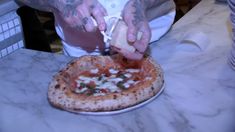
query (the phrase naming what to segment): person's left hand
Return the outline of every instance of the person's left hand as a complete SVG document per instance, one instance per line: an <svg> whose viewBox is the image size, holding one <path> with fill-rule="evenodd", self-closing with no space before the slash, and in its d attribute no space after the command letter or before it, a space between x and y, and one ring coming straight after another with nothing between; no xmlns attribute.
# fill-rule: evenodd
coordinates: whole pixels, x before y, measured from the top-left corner
<svg viewBox="0 0 235 132"><path fill-rule="evenodd" d="M142 59L145 52L148 46L151 36L151 31L149 26L148 21L145 15L146 9L145 11L144 3L138 0L129 0L125 6L123 12L123 18L128 27L127 36L128 41L131 42L136 49L137 50L133 53L123 50L119 51L122 54L127 58L130 59L138 60ZM142 35L140 39L137 38L137 34L138 32L142 32Z"/></svg>
<svg viewBox="0 0 235 132"><path fill-rule="evenodd" d="M94 24L94 20L97 25L100 30L100 31L104 31L106 27L105 21L103 17L107 15L106 9L102 6L98 0L56 0L53 2L48 2L50 3L54 13L60 15L61 18L63 18L67 25L68 26L78 30L78 31L85 32L95 32L96 28L96 24Z"/></svg>

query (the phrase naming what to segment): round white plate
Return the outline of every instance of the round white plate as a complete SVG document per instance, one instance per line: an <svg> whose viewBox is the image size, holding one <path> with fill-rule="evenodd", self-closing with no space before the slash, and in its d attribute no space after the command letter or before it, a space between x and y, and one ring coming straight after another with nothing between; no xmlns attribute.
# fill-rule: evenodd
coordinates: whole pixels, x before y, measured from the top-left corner
<svg viewBox="0 0 235 132"><path fill-rule="evenodd" d="M235 60L235 49L231 51L231 55Z"/></svg>
<svg viewBox="0 0 235 132"><path fill-rule="evenodd" d="M235 64L229 63L229 64L234 71L235 69Z"/></svg>
<svg viewBox="0 0 235 132"><path fill-rule="evenodd" d="M230 58L230 61L235 62L235 55L231 53L229 60Z"/></svg>
<svg viewBox="0 0 235 132"><path fill-rule="evenodd" d="M93 115L98 116L107 115L111 115L118 114L130 111L141 107L152 101L158 97L163 91L165 87L165 82L161 88L158 93L149 99L143 102L133 106L118 110L113 111L99 112L78 112L78 114L87 115Z"/></svg>
<svg viewBox="0 0 235 132"><path fill-rule="evenodd" d="M235 69L235 58L233 56L229 56L229 63L232 68Z"/></svg>
<svg viewBox="0 0 235 132"><path fill-rule="evenodd" d="M230 62L233 66L235 69L235 60L230 60Z"/></svg>

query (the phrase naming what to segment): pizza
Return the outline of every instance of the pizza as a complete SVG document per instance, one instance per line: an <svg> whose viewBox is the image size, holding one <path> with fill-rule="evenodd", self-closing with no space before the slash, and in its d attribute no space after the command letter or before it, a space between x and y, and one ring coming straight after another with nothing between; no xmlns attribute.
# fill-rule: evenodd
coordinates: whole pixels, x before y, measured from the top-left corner
<svg viewBox="0 0 235 132"><path fill-rule="evenodd" d="M48 99L51 105L58 108L68 111L77 113L82 112L96 112L115 111L134 106L149 99L158 93L161 89L164 83L163 73L159 65L154 62L149 56L139 61L129 60L126 59L120 55L108 56L99 56L89 55L87 56L83 56L74 60L68 64L65 68L61 69L53 78L49 85L48 94Z"/></svg>

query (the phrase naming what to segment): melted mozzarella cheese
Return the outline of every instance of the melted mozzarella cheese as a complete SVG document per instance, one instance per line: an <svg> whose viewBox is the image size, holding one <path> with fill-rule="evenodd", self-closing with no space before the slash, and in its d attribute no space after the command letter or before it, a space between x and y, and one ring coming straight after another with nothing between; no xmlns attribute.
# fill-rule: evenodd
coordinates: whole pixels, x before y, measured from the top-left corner
<svg viewBox="0 0 235 132"><path fill-rule="evenodd" d="M129 88L131 86L129 85L135 84L135 81L131 80L128 80L128 81L123 84L123 85L125 88Z"/></svg>
<svg viewBox="0 0 235 132"><path fill-rule="evenodd" d="M99 89L105 89L103 88L108 89L109 89L111 93L112 92L118 91L119 88L116 86L117 85L111 82L106 82L96 87Z"/></svg>
<svg viewBox="0 0 235 132"><path fill-rule="evenodd" d="M109 69L109 71L111 74L111 76L107 77L103 74L98 77L91 77L83 76L79 76L77 82L77 87L75 91L77 93L82 93L89 89L88 88L88 87L81 88L80 85L83 83L87 84L91 82L91 81L95 83L96 86L94 87L97 89L106 89L110 92L120 92L121 90L122 89L117 86L118 83L122 83L124 87L124 88L128 89L131 85L139 83L137 82L139 81L135 81L130 79L133 75L130 73L136 73L141 71L138 69L126 69L126 71L127 73L122 74L127 78L129 78L129 80L125 81L124 78L118 77L117 78L117 73L119 73L119 71L115 69ZM105 95L108 93L99 92L97 93L93 93L94 96L100 96ZM90 72L95 74L99 72L99 69L94 69L90 70ZM147 78L145 79L150 79L148 78Z"/></svg>
<svg viewBox="0 0 235 132"><path fill-rule="evenodd" d="M97 69L94 69L90 70L91 73L96 74L99 72L99 69L95 68Z"/></svg>
<svg viewBox="0 0 235 132"><path fill-rule="evenodd" d="M126 83L123 84L123 85L126 89L130 87L130 84Z"/></svg>
<svg viewBox="0 0 235 132"><path fill-rule="evenodd" d="M126 69L127 72L134 73L140 72L140 69Z"/></svg>
<svg viewBox="0 0 235 132"><path fill-rule="evenodd" d="M77 88L75 90L76 93L82 93L86 91L87 90L89 89L85 87L81 89Z"/></svg>
<svg viewBox="0 0 235 132"><path fill-rule="evenodd" d="M111 78L107 81L114 82L112 83L117 84L119 82L123 81L123 79L121 78Z"/></svg>
<svg viewBox="0 0 235 132"><path fill-rule="evenodd" d="M135 82L134 80L129 80L125 83L132 84L136 83Z"/></svg>
<svg viewBox="0 0 235 132"><path fill-rule="evenodd" d="M80 76L79 79L82 81L84 81L84 83L90 83L88 82L95 80L93 78L84 76Z"/></svg>
<svg viewBox="0 0 235 132"><path fill-rule="evenodd" d="M109 73L114 74L116 74L120 71L113 69L109 69Z"/></svg>
<svg viewBox="0 0 235 132"><path fill-rule="evenodd" d="M153 78L151 77L146 77L145 80L151 80Z"/></svg>
<svg viewBox="0 0 235 132"><path fill-rule="evenodd" d="M103 96L107 94L103 93L95 93L92 95L97 96Z"/></svg>
<svg viewBox="0 0 235 132"><path fill-rule="evenodd" d="M115 78L116 76L117 75L112 75L108 78Z"/></svg>
<svg viewBox="0 0 235 132"><path fill-rule="evenodd" d="M124 76L128 78L129 78L133 75L129 73L125 73Z"/></svg>

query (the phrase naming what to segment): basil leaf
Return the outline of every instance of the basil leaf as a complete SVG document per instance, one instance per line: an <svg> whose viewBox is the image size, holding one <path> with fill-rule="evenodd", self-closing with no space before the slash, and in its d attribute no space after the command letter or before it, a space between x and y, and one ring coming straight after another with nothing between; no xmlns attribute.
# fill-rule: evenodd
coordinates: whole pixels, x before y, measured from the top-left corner
<svg viewBox="0 0 235 132"><path fill-rule="evenodd" d="M117 88L118 87L122 89L125 89L124 84L123 86L124 82L118 82L117 84Z"/></svg>

